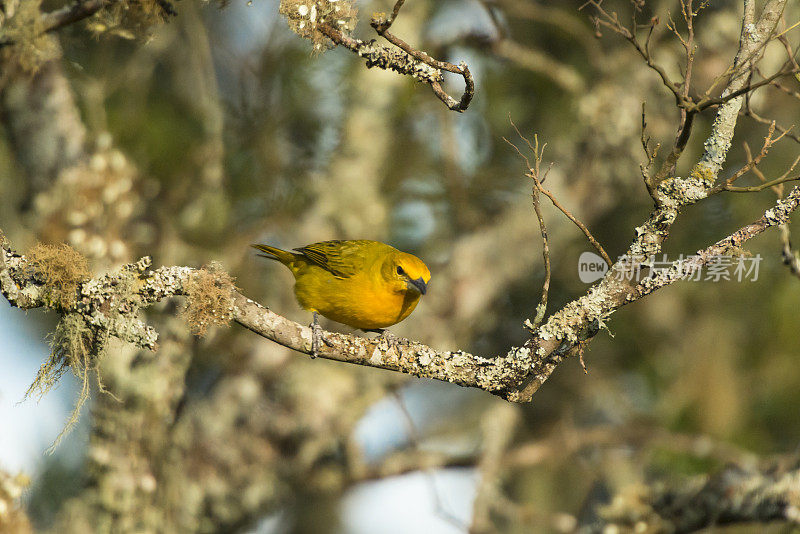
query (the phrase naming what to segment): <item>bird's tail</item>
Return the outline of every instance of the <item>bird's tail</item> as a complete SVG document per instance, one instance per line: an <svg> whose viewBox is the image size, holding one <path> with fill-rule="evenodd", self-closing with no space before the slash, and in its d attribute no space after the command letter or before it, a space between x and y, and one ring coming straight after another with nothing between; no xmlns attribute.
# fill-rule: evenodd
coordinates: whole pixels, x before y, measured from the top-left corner
<svg viewBox="0 0 800 534"><path fill-rule="evenodd" d="M275 260L287 265L295 260L297 255L294 253L270 246L261 244L251 244L252 247L266 254L257 254L259 256Z"/></svg>

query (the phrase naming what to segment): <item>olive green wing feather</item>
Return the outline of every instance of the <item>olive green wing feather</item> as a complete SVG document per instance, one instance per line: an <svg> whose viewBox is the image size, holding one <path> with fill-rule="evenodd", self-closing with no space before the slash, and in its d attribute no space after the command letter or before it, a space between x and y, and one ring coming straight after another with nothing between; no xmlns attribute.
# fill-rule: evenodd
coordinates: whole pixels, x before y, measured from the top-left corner
<svg viewBox="0 0 800 534"><path fill-rule="evenodd" d="M367 257L364 248L374 243L366 240L332 240L311 244L294 250L302 254L313 263L327 270L336 276L342 278L350 277L364 268Z"/></svg>

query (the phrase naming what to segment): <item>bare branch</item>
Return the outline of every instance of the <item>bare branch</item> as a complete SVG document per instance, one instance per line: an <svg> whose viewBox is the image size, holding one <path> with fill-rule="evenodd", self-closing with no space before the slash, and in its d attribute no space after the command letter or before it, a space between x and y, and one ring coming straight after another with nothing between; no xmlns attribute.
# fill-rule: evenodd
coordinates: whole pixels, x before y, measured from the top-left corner
<svg viewBox="0 0 800 534"><path fill-rule="evenodd" d="M661 146L658 142L651 151L649 146L651 138L647 134L647 127L645 105L645 101L642 104L641 129L641 133L640 140L647 159L646 164L640 164L640 171L645 185L649 195L658 206L658 197L649 170L653 165L658 152Z"/></svg>
<svg viewBox="0 0 800 534"><path fill-rule="evenodd" d="M645 45L643 46L636 36L637 25L635 21L635 14L636 10L634 8L634 22L630 29L622 25L616 13L608 13L602 6L602 1L590 0L580 7L591 6L597 11L598 15L592 18L596 26L602 26L610 29L624 38L631 43L639 54L645 61L648 67L657 73L661 79L663 84L673 95L679 106L683 104L683 97L680 89L680 85L673 82L664 68L656 63L650 53L649 46ZM658 20L650 20L650 33ZM649 32L647 43L649 43L650 34Z"/></svg>
<svg viewBox="0 0 800 534"><path fill-rule="evenodd" d="M775 123L775 127L778 132L798 143L800 143L800 136L790 132L790 128L786 128L774 121L761 116L754 112L750 106L746 103L745 109L741 112L743 115L751 118L757 122L768 125Z"/></svg>
<svg viewBox="0 0 800 534"><path fill-rule="evenodd" d="M537 183L532 189L532 201L541 232L543 261L545 270L545 279L542 286L542 291L539 304L537 307L532 327L537 328L542 321L546 312L547 304L551 275L551 270L549 249L547 231L541 211L538 188L538 180L534 178Z"/></svg>
<svg viewBox="0 0 800 534"><path fill-rule="evenodd" d="M581 230L592 245L604 259L609 266L613 266L613 263L601 244L597 241L585 225L573 215L563 206L562 206L553 193L541 186L541 184L537 184L539 191L549 198L555 207L557 208L571 221Z"/></svg>
<svg viewBox="0 0 800 534"><path fill-rule="evenodd" d="M573 215L558 201L553 193L543 187L541 181L537 178L540 174L538 167L540 163L537 161L534 167L532 167L527 157L522 154L518 147L504 138L504 141L513 147L526 163L528 171L526 175L534 180L535 188L541 193L548 197L556 208L557 208L584 233L587 239L603 258L610 267L613 263L610 258L602 246L594 237L585 225ZM537 160L541 159L541 153L539 150L538 137L535 137L535 147L523 136L512 122L512 124L520 137L534 153Z"/></svg>
<svg viewBox="0 0 800 534"><path fill-rule="evenodd" d="M705 98L698 102L695 106L698 111L704 110L710 107L720 105L738 97L752 92L761 87L768 85L774 85L776 80L782 77L798 73L800 69L787 62L779 71L768 77L758 82L746 85L736 90L717 98Z"/></svg>
<svg viewBox="0 0 800 534"><path fill-rule="evenodd" d="M724 191L737 192L759 192L765 189L774 187L778 185L792 181L800 180L800 176L795 176L793 177L783 177L772 180L756 186L739 187L735 186L728 186L724 187Z"/></svg>
<svg viewBox="0 0 800 534"><path fill-rule="evenodd" d="M766 136L761 150L755 158L750 157L749 146L745 144L746 150L748 154L748 160L745 165L728 178L718 184L709 190L709 194L716 193L725 190L736 190L731 186L737 179L754 169L763 159L768 153L771 147L782 138L786 134L782 134L778 137L774 139L772 137L775 131L775 122L770 124L767 136Z"/></svg>
<svg viewBox="0 0 800 534"><path fill-rule="evenodd" d="M540 302L536 309L534 320L531 325L527 325L529 329L533 330L540 325L545 316L551 277L551 271L549 247L547 231L541 210L539 194L541 190L541 183L546 177L548 171L545 171L544 175L541 174L541 165L543 153L546 144L539 148L538 136L534 135L535 145L533 148L534 154L534 166L530 171L529 175L535 183L532 189L532 202L540 229L542 241L542 252L545 271L545 279L543 283Z"/></svg>

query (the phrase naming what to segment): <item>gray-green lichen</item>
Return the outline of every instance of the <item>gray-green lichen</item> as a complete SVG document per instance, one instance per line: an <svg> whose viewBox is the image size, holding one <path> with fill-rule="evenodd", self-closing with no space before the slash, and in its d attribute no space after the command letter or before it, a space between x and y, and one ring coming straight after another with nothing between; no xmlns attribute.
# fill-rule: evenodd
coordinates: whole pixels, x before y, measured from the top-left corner
<svg viewBox="0 0 800 534"><path fill-rule="evenodd" d="M677 210L681 208L695 203L708 197L708 189L713 183L713 179L711 179L709 173L704 173L699 167L690 178L673 177L662 181L657 188L657 192L658 198L662 206L668 209Z"/></svg>
<svg viewBox="0 0 800 534"><path fill-rule="evenodd" d="M382 69L394 71L404 75L410 75L420 81L427 83L442 82L443 78L441 71L414 58L402 50L391 49L372 40L368 42L357 40L358 46L356 51L359 56L366 60L366 66L370 68L376 66Z"/></svg>

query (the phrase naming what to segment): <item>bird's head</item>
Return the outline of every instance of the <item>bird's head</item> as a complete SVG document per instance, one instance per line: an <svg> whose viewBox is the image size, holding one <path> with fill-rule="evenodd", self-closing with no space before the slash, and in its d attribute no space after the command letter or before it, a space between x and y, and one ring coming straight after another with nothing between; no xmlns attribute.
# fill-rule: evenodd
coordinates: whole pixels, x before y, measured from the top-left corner
<svg viewBox="0 0 800 534"><path fill-rule="evenodd" d="M425 294L431 277L429 269L422 260L413 255L407 253L399 252L395 254L384 264L383 271L384 276L394 288L398 292L406 292L411 291L421 295Z"/></svg>

